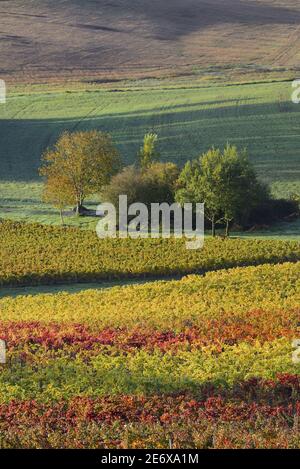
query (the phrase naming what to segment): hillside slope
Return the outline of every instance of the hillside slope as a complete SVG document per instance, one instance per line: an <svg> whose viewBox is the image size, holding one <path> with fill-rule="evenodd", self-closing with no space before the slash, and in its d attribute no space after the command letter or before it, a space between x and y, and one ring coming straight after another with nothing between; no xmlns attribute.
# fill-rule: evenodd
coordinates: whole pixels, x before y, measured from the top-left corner
<svg viewBox="0 0 300 469"><path fill-rule="evenodd" d="M213 145L221 147L228 142L247 148L251 159L260 177L271 185L276 194L280 196L299 191L300 170L299 163L300 107L290 102L291 84L287 82L277 83L181 88L168 89L145 86L127 90L94 89L89 91L15 94L9 93L6 106L0 106L0 190L2 200L7 197L15 208L16 200L16 186L11 194L3 193L1 183L5 181L40 181L38 170L42 153L48 145L52 145L63 131L97 129L110 132L121 153L125 163L131 164L134 160L145 133L154 130L159 136L159 150L163 161L173 161L182 166L187 159L195 158ZM24 198L33 198L31 191Z"/></svg>
<svg viewBox="0 0 300 469"><path fill-rule="evenodd" d="M154 76L191 71L209 65L255 65L273 67L280 66L291 67L299 65L300 53L296 47L300 34L300 5L298 0L206 0L125 0L59 0L55 2L47 0L9 0L0 2L0 76L10 79L21 79L28 80L40 76L56 78L62 76L97 76L106 79L133 76Z"/></svg>

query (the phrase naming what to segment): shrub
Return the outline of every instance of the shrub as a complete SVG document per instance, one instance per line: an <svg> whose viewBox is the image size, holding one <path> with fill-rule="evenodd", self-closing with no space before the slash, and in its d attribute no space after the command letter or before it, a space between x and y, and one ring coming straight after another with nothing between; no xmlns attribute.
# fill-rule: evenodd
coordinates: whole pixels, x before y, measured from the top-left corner
<svg viewBox="0 0 300 469"><path fill-rule="evenodd" d="M146 170L133 166L125 167L122 172L113 177L109 185L106 186L102 193L102 201L112 203L117 209L120 195L127 195L129 204L138 202L146 204L148 207L152 203L161 203L166 202L171 204L174 200L175 184L177 180L179 172L177 166L172 163L158 163L151 164Z"/></svg>

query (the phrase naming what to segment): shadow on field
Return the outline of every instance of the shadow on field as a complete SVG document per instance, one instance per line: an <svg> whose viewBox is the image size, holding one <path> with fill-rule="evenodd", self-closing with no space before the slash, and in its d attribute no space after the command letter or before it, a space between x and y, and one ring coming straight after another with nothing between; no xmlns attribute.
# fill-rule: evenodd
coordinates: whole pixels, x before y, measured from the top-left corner
<svg viewBox="0 0 300 469"><path fill-rule="evenodd" d="M160 135L160 150L163 160L172 160L181 165L188 159L196 157L211 146L222 146L229 142L248 147L249 153L260 174L282 181L300 181L299 153L300 116L298 107L288 102L269 104L242 104L236 99L236 105L232 104L214 108L202 109L203 103L199 103L199 110L195 109L196 105L179 105L121 113L106 114L79 119L46 119L40 120L4 119L0 120L0 181L28 181L39 180L38 169L43 151L54 143L64 130L85 130L94 128L112 133L126 163L133 163L145 132L153 130ZM210 106L220 103L209 102Z"/></svg>
<svg viewBox="0 0 300 469"><path fill-rule="evenodd" d="M68 18L68 27L75 27L77 31L86 30L93 32L111 32L115 33L130 32L130 19L137 26L142 19L146 21L145 33L148 37L151 33L155 38L165 40L176 40L178 37L188 35L196 31L226 23L230 24L239 23L246 25L287 25L300 23L300 11L282 4L267 4L251 0L227 0L224 6L224 0L170 0L151 0L104 0L99 1L91 0L59 0L55 2L49 1L43 1L44 14L34 17L39 17L41 22L46 23L47 18L56 24L61 25L60 17L56 17L59 11L63 18ZM16 1L12 0L7 8L6 14L14 15L17 8Z"/></svg>

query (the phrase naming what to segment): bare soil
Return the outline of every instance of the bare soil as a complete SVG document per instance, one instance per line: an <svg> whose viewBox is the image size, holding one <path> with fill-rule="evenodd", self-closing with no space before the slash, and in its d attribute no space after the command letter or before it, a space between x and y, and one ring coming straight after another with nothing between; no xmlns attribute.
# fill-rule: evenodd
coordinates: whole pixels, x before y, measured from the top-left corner
<svg viewBox="0 0 300 469"><path fill-rule="evenodd" d="M0 77L13 81L33 81L39 77L46 77L50 79L96 77L105 81L134 77L156 77L190 73L209 66L230 67L245 66L294 68L300 65L300 49L298 45L300 38L300 0L55 0L0 0Z"/></svg>

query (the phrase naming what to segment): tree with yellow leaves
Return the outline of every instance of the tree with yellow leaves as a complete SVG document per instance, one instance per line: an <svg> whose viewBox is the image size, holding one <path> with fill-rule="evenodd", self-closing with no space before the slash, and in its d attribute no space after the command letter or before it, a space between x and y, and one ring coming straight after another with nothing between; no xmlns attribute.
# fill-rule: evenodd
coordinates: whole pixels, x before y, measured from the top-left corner
<svg viewBox="0 0 300 469"><path fill-rule="evenodd" d="M101 191L102 187L110 181L111 176L117 173L120 168L121 164L119 153L113 143L110 135L93 129L92 131L64 132L57 141L53 149L47 149L42 158L43 164L40 170L40 174L46 178L46 184L44 193L47 200L62 211L62 207L69 204L74 204L76 207L76 214L80 216L85 198Z"/></svg>
<svg viewBox="0 0 300 469"><path fill-rule="evenodd" d="M69 184L67 179L63 177L57 178L49 176L43 190L43 200L47 203L52 205L59 210L62 225L64 225L63 210L68 206L72 205L74 201L73 195L70 184Z"/></svg>

